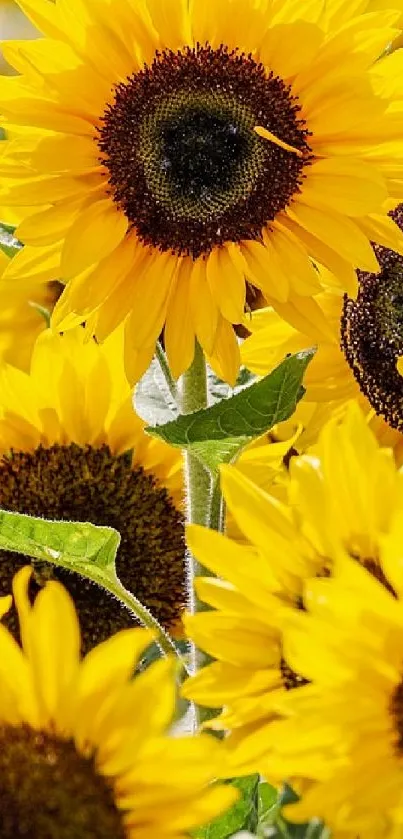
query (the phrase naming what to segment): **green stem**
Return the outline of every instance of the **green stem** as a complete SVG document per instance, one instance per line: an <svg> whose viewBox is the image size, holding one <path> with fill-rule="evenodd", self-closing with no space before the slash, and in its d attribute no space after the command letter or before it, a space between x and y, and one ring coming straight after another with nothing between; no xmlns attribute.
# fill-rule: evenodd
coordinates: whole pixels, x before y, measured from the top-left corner
<svg viewBox="0 0 403 839"><path fill-rule="evenodd" d="M145 627L153 630L156 634L156 642L165 656L169 656L173 654L180 658L179 654L172 639L150 612L132 593L125 589L117 579L114 583L108 580L108 587L111 593L118 597L138 619ZM181 660L184 666L183 660Z"/></svg>
<svg viewBox="0 0 403 839"><path fill-rule="evenodd" d="M206 526L211 524L211 506L213 498L212 478L209 471L191 451L187 450L185 454L185 466L187 517L187 522ZM206 365L202 349L196 344L195 358L192 365L182 378L182 398L181 403L182 413L187 414L207 407L208 403L207 374ZM211 576L210 571L200 564L196 558L188 551L188 575L189 607L192 614L206 610L206 605L199 600L195 592L195 578L199 576ZM192 672L196 672L211 661L211 658L192 644L191 649L191 666ZM203 722L217 715L218 709L211 709L198 706L194 706L194 722L196 731Z"/></svg>
<svg viewBox="0 0 403 839"><path fill-rule="evenodd" d="M178 390L176 383L171 374L166 356L164 351L161 346L159 342L157 342L156 347L156 356L158 360L160 367L164 377L170 394L175 403L178 404L179 397Z"/></svg>
<svg viewBox="0 0 403 839"><path fill-rule="evenodd" d="M206 526L209 522L209 516L211 497L211 477L209 471L201 462L197 456L188 449L185 454L185 469L187 512L187 522ZM208 402L206 365L202 349L197 343L194 360L188 371L182 376L181 409L183 414L189 414L207 407ZM201 567L195 558L190 558L189 581L192 592L194 579L199 574L208 574L207 570Z"/></svg>
<svg viewBox="0 0 403 839"><path fill-rule="evenodd" d="M219 532L223 532L224 530L225 505L220 486L220 481L219 476L214 481L212 490L209 521L210 528Z"/></svg>

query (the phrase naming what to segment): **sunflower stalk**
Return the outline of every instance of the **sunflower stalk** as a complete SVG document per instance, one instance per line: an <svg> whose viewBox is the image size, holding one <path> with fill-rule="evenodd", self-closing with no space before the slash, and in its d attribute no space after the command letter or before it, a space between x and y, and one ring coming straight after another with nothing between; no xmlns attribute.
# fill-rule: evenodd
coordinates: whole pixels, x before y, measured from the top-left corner
<svg viewBox="0 0 403 839"><path fill-rule="evenodd" d="M212 481L210 472L197 456L188 448L185 452L185 474L187 517L188 522L207 526L210 511L212 494ZM190 414L207 407L208 403L207 371L203 352L200 346L196 342L195 356L192 364L188 371L183 375L181 385L181 410L183 414ZM194 596L193 582L195 576L201 573L208 575L208 571L200 566L196 559L191 558L190 562L191 566L189 570L189 583L191 587L191 597Z"/></svg>
<svg viewBox="0 0 403 839"><path fill-rule="evenodd" d="M219 486L208 469L188 447L185 451L185 478L187 522L206 526L211 524L212 514L215 509L217 521L221 518L221 503ZM181 385L181 410L183 414L189 414L208 407L208 381L206 363L202 349L196 341L194 361L188 371L183 375ZM188 570L187 578L188 588L189 608L192 614L206 610L206 605L196 596L195 581L198 576L211 576L211 572L206 568L189 551L187 552ZM191 669L194 673L210 662L212 658L191 644ZM194 729L198 729L202 723L216 715L218 710L194 705Z"/></svg>

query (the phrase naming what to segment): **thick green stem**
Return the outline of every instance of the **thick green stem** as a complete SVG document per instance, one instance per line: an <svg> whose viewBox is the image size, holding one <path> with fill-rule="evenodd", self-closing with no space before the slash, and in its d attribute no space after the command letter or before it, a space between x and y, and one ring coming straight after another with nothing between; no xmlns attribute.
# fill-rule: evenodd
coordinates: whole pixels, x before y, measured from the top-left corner
<svg viewBox="0 0 403 839"><path fill-rule="evenodd" d="M188 450L185 454L185 473L186 487L187 521L190 523L208 525L212 490L210 473L195 454ZM189 414L206 407L208 402L206 364L202 350L197 343L193 363L182 379L181 408L183 414ZM189 564L189 584L191 595L191 599L194 598L194 579L196 575L209 573L206 569L202 568L195 558L190 557ZM193 611L198 611L196 600L191 605Z"/></svg>
<svg viewBox="0 0 403 839"><path fill-rule="evenodd" d="M219 532L224 532L225 506L221 491L219 476L214 480L212 489L209 522L210 528Z"/></svg>
<svg viewBox="0 0 403 839"><path fill-rule="evenodd" d="M204 526L211 525L211 509L213 494L213 480L209 471L191 451L187 450L185 454L185 464L187 519L189 523L199 524ZM184 414L192 413L208 406L207 374L206 363L200 345L196 345L195 357L192 365L182 378L182 392L181 407ZM208 607L197 598L194 585L196 576L209 576L210 572L199 563L197 559L188 552L188 572L189 606L192 613L203 611ZM196 672L211 660L209 656L192 645L191 667L192 672ZM218 710L201 707L195 707L195 714L194 725L197 730L204 721L216 716Z"/></svg>

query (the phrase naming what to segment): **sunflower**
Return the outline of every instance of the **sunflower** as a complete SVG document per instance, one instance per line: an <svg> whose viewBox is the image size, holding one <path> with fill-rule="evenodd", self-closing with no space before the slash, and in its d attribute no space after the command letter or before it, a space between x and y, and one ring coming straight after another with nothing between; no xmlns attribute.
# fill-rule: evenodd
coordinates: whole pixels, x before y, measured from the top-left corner
<svg viewBox="0 0 403 839"><path fill-rule="evenodd" d="M358 271L358 293L355 299L343 294L336 284L337 280L330 272L318 265L318 270L326 289L313 300L305 300L305 312L297 311L287 303L275 312L272 308L263 309L243 320L250 334L241 347L241 358L244 365L257 374L265 374L275 367L287 353L296 352L308 346L316 345L317 351L308 369L304 381L307 401L328 403L328 410L341 413L346 400L356 398L368 416L368 421L380 440L394 448L398 463L402 462L403 448L403 379L399 372L400 358L403 354L402 305L403 258L397 253L386 247L374 246L381 270L377 274ZM401 229L403 228L403 204L399 206L390 214Z"/></svg>
<svg viewBox="0 0 403 839"><path fill-rule="evenodd" d="M7 277L59 276L67 286L52 321L61 331L84 318L100 341L124 320L129 378L136 379L148 364L161 329L172 371L176 377L192 363L196 335L219 376L233 383L239 366L239 350L232 325L243 321L247 284L262 291L269 302L293 300L296 306L320 290L320 281L311 261L313 256L339 275L342 286L350 290L355 287L354 267L376 272L378 265L369 240L381 241L403 252L403 236L383 210L385 200L402 198L400 133L399 94L388 95L390 55L382 60L382 83L374 84L371 66L399 31L394 26L399 10L357 16L345 10L342 22L330 26L321 1L310 5L305 13L293 0L224 0L220 3L180 0L134 2L130 0L74 0L69 4L19 0L21 8L46 37L40 41L6 43L5 55L22 76L0 82L0 106L12 133L0 161L5 186L0 197L7 205L24 208L17 234L26 246L7 271Z"/></svg>
<svg viewBox="0 0 403 839"><path fill-rule="evenodd" d="M124 374L122 329L114 333L101 346L87 340L83 329L79 327L61 336L44 331L35 345L29 374L7 365L0 368L0 508L56 520L74 520L115 527L122 534L117 559L117 573L123 585L140 599L166 628L176 630L185 602L185 554L181 499L181 457L177 451L145 434L144 425L133 411L130 387ZM133 621L132 616L102 589L58 567L53 572L55 577L63 581L75 600L82 623L84 650ZM5 594L15 568L27 562L27 558L2 551L0 555L0 588ZM49 569L36 567L31 584L33 592L49 577ZM8 619L10 628L17 632L16 614L12 611Z"/></svg>
<svg viewBox="0 0 403 839"><path fill-rule="evenodd" d="M28 594L30 568L24 568L14 577L13 590L23 640L21 649L4 626L0 626L1 665L0 670L0 818L2 839L19 836L52 837L83 839L152 839L156 836L178 839L226 809L237 795L230 787L208 787L223 765L220 746L207 736L171 738L165 733L172 720L175 705L174 662L166 660L155 663L144 673L133 680L131 674L139 657L153 638L148 630L135 629L122 631L93 650L80 662L80 630L73 604L62 585L53 581L46 584L31 606Z"/></svg>
<svg viewBox="0 0 403 839"><path fill-rule="evenodd" d="M311 781L301 801L289 808L288 818L305 820L307 814L325 819L335 837L401 837L403 828L403 808L401 792L403 777L403 663L402 658L403 626L402 579L401 570L402 518L401 511L382 541L381 556L387 586L382 585L364 568L340 555L331 579L311 580L305 584L305 612L289 614L284 630L284 643L288 657L310 683L306 688L280 698L277 711L285 718L272 726L271 754L266 770L293 772Z"/></svg>
<svg viewBox="0 0 403 839"><path fill-rule="evenodd" d="M331 575L341 549L347 552L351 563L364 565L376 579L389 588L379 556L383 536L391 531L398 513L403 517L403 473L398 472L391 452L379 446L357 406L352 404L341 423L333 419L323 429L314 455L292 458L286 500L281 500L252 483L234 467L222 467L222 490L229 510L244 538L243 545L204 528L192 526L188 530L188 542L195 555L218 578L203 578L196 581L199 595L213 610L185 618L188 635L215 660L185 683L184 695L208 707L224 707L223 712L210 725L232 731L226 742L238 772L260 771L270 752L271 728L278 714L279 697L305 684L306 676L288 656L283 643L284 608L296 613L302 608L303 583L312 577Z"/></svg>

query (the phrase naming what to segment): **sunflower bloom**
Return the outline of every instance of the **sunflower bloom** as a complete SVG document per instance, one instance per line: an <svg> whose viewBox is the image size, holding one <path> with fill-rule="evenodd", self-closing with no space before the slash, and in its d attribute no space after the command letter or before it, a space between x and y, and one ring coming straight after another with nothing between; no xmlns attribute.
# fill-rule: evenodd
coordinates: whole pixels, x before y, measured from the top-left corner
<svg viewBox="0 0 403 839"><path fill-rule="evenodd" d="M306 611L290 614L284 628L284 642L288 657L310 683L299 691L280 698L277 709L286 719L272 726L272 749L268 770L292 772L304 778L306 791L300 802L289 808L288 816L292 821L305 820L307 814L325 819L335 837L375 836L380 839L398 839L403 830L403 810L401 792L403 777L403 693L402 671L403 615L401 566L402 510L382 540L379 557L385 578L380 582L366 569L342 556L337 560L332 579L310 580L305 586Z"/></svg>
<svg viewBox="0 0 403 839"><path fill-rule="evenodd" d="M283 641L284 608L293 613L301 609L304 582L313 577L330 576L341 549L347 552L351 563L364 565L373 576L387 587L385 573L379 558L383 536L392 530L398 512L403 516L403 475L398 472L391 451L379 447L357 406L353 404L340 425L334 419L323 429L314 455L292 458L285 501L265 492L232 467L222 467L222 488L230 513L243 536L243 545L204 528L193 526L188 529L189 544L196 557L220 579L202 578L196 582L200 598L212 607L212 611L186 617L186 629L198 646L217 659L186 681L184 694L209 707L223 707L223 712L210 725L232 731L226 741L238 771L263 771L269 761L272 726L278 716L279 698L303 686L307 677L288 656Z"/></svg>
<svg viewBox="0 0 403 839"><path fill-rule="evenodd" d="M112 334L102 346L87 340L83 329L78 327L61 336L45 331L38 339L33 352L30 373L25 373L7 364L0 369L0 508L55 520L90 521L95 524L115 527L122 534L117 559L117 572L122 584L145 604L165 627L176 631L185 602L185 547L181 507L182 499L181 456L177 451L145 434L143 423L133 411L130 387L124 373L122 329ZM63 581L75 600L80 617L85 650L118 629L131 625L133 616L102 590L63 569L54 569L55 576ZM17 558L12 553L0 552L0 587L4 595L9 589ZM31 585L34 589L43 583L41 569L36 569ZM24 565L28 560L22 556L18 561ZM15 613L10 618L15 628Z"/></svg>
<svg viewBox="0 0 403 839"><path fill-rule="evenodd" d="M243 321L247 284L262 291L269 303L292 301L298 306L321 289L311 256L339 275L343 288L355 288L355 267L376 272L378 265L369 241L379 241L403 252L403 236L383 210L385 199L398 200L403 167L400 143L401 121L388 71L390 57L382 59L382 80L374 84L371 66L397 33L398 10L354 17L351 10L330 26L323 16L323 3L311 4L305 14L294 2L223 0L218 13L215 3L170 0L162 6L151 0L139 4L129 0L75 0L70 4L20 0L20 6L46 37L36 42L10 42L4 46L6 56L22 76L0 82L0 104L11 134L0 163L5 185L0 200L24 213L17 234L26 246L7 271L7 277L58 276L67 286L52 320L61 331L83 318L101 341L121 322L125 322L127 368L132 381L146 368L162 329L172 372L178 377L192 362L196 335L219 376L233 383L239 366L239 351L232 325Z"/></svg>
<svg viewBox="0 0 403 839"><path fill-rule="evenodd" d="M225 810L237 795L232 789L208 786L222 768L219 746L208 737L169 738L166 731L172 720L175 705L174 662L165 660L155 663L143 674L132 680L135 663L152 639L152 632L139 629L121 631L80 660L80 631L73 603L61 584L48 582L31 607L28 592L30 569L24 568L14 577L13 589L22 640L22 650L4 626L0 626L1 667L0 672L0 815L2 836L6 839L26 835L50 839L55 836L78 839L152 839L156 836L181 839L192 829Z"/></svg>
<svg viewBox="0 0 403 839"><path fill-rule="evenodd" d="M376 274L358 271L358 293L355 299L343 294L337 286L337 278L321 266L317 267L326 289L313 300L306 301L304 313L287 304L276 311L272 308L262 309L243 320L250 334L241 347L241 358L244 365L257 374L264 375L274 368L286 354L314 345L318 348L305 376L306 399L310 402L328 403L329 411L341 413L346 399L356 398L367 415L369 424L380 441L394 449L398 464L403 460L403 379L399 369L403 352L403 333L402 326L403 298L401 292L403 277L403 260L400 254L386 247L374 246L381 270ZM403 205L390 214L399 226L403 229Z"/></svg>

